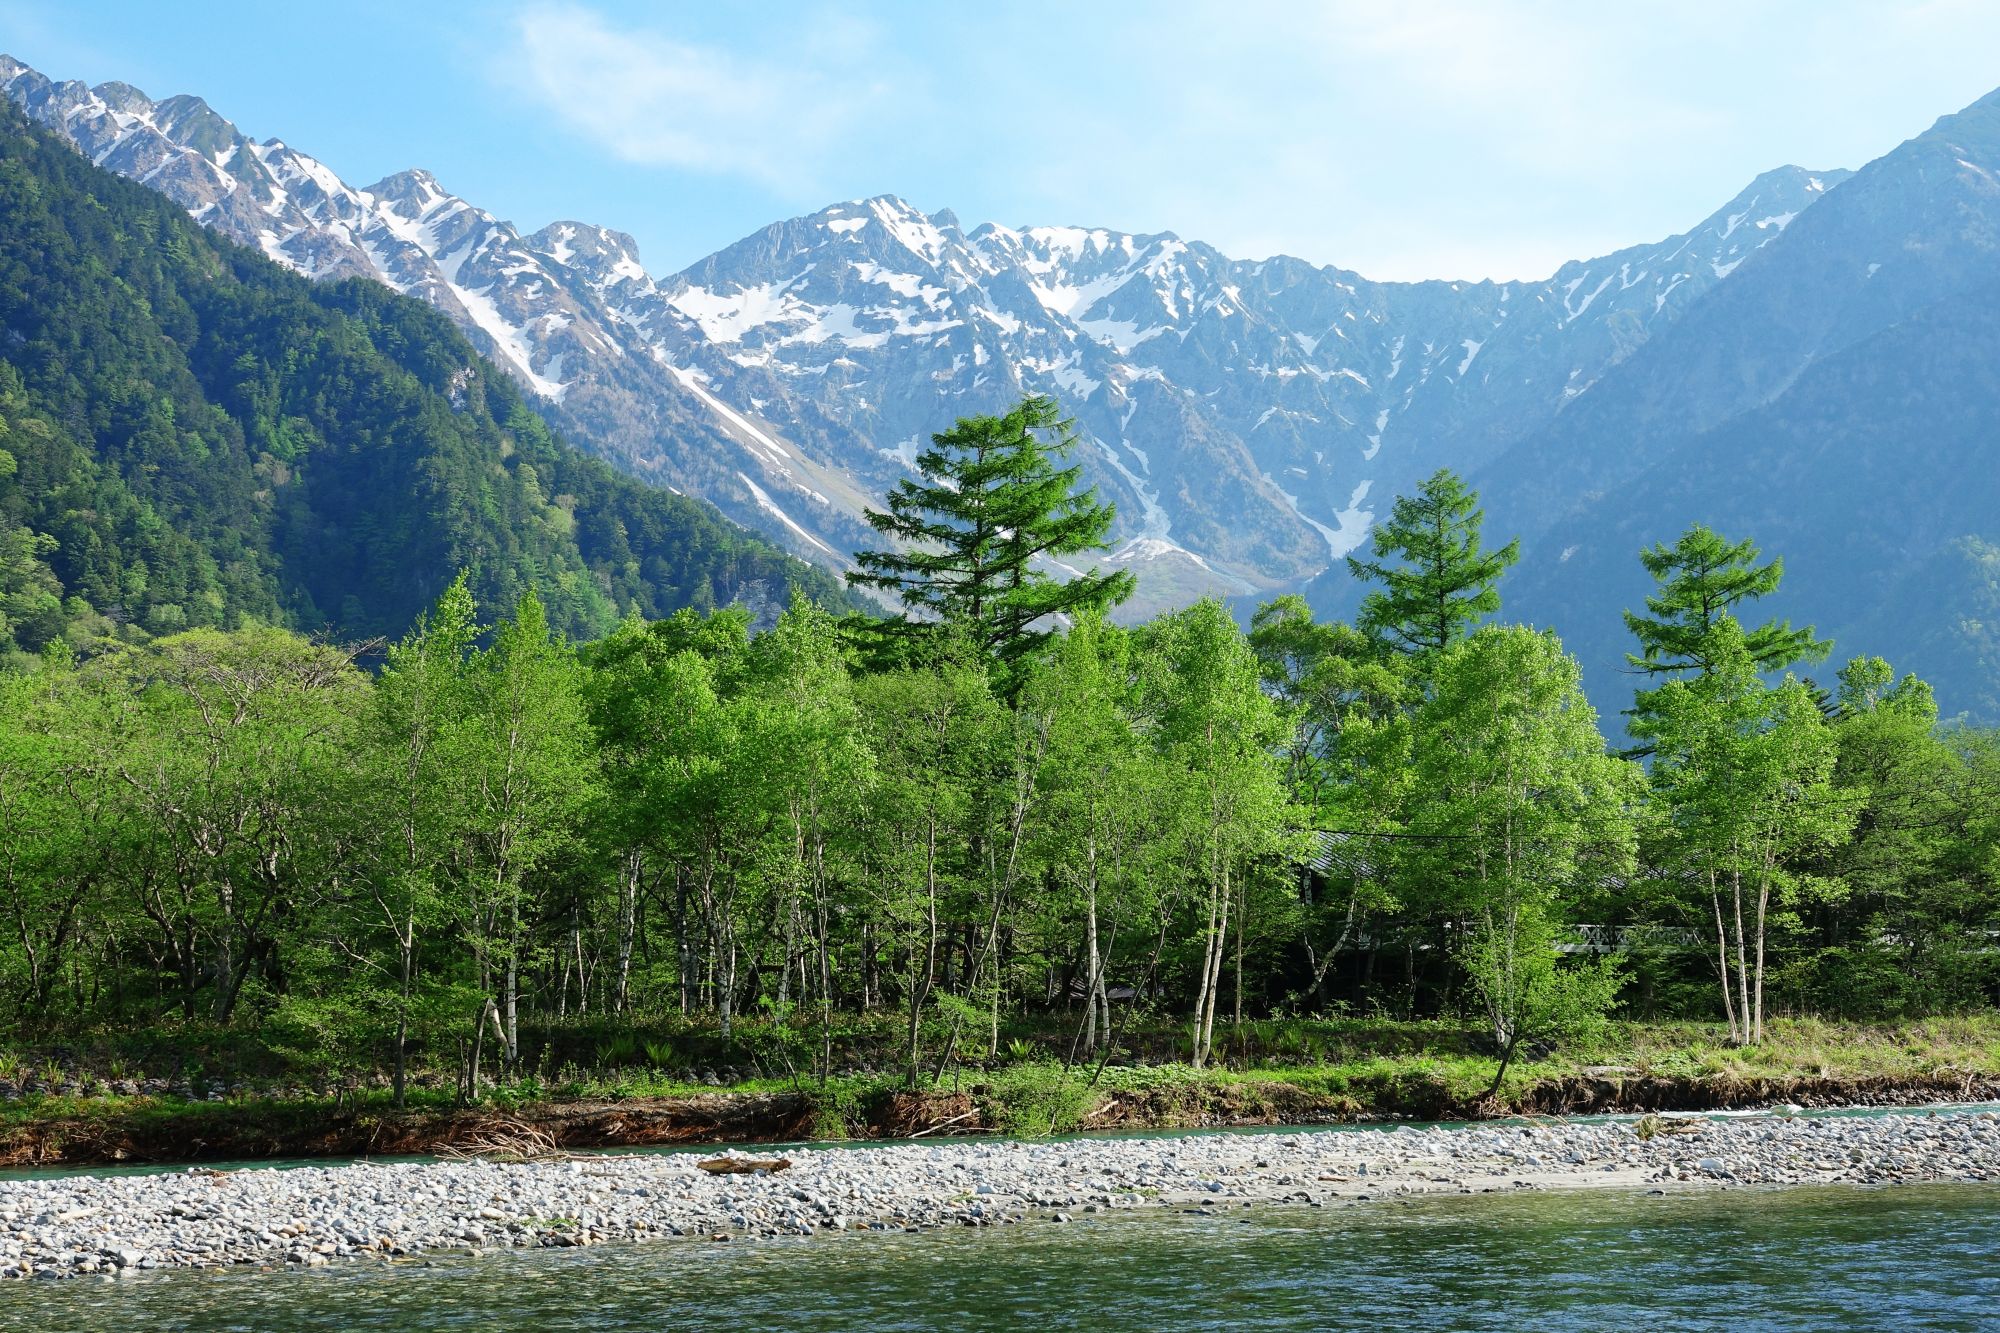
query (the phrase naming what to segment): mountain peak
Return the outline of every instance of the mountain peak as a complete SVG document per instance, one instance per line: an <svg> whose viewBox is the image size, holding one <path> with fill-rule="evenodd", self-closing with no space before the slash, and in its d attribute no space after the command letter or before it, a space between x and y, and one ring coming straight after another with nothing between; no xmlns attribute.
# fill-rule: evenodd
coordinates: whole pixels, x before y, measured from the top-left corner
<svg viewBox="0 0 2000 1333"><path fill-rule="evenodd" d="M411 168L393 174L366 188L366 193L392 203L414 203L419 212L426 212L451 196L442 188L431 172L422 168Z"/></svg>
<svg viewBox="0 0 2000 1333"><path fill-rule="evenodd" d="M562 219L523 239L530 248L600 282L645 279L650 277L640 261L636 240L627 233L593 224Z"/></svg>
<svg viewBox="0 0 2000 1333"><path fill-rule="evenodd" d="M114 110L132 114L150 113L153 109L153 101L141 90L125 82L111 81L96 85L92 90L98 97Z"/></svg>

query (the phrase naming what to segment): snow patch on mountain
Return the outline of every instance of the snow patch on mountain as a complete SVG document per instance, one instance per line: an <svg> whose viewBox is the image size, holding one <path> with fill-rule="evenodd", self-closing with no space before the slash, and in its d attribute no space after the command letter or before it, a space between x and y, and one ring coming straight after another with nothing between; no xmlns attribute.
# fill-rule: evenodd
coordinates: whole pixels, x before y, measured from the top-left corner
<svg viewBox="0 0 2000 1333"><path fill-rule="evenodd" d="M628 235L593 224L561 220L529 236L451 193L425 171L404 172L362 190L277 138L256 144L193 97L154 102L127 86L54 83L15 61L0 59L0 86L35 119L58 128L92 159L168 194L203 222L314 278L371 277L434 305L551 409L591 423L596 447L644 475L708 495L733 515L831 563L869 536L859 514L913 464L921 442L959 415L1002 411L1025 393L1053 393L1076 419L1084 477L1120 509L1116 536L1139 562L1163 560L1263 589L1288 585L1357 547L1373 522L1366 496L1401 492L1445 460L1464 471L1555 413L1792 223L1842 176L1787 168L1768 173L1688 233L1567 266L1540 283L1385 283L1283 257L1246 262L1176 236L1074 226L961 226L891 195L846 202L774 225L676 274L653 278Z"/></svg>

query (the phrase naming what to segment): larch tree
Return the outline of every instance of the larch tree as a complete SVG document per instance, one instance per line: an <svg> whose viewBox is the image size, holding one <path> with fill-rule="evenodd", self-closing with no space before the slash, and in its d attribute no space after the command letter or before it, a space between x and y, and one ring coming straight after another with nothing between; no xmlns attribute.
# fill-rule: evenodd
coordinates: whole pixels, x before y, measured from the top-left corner
<svg viewBox="0 0 2000 1333"><path fill-rule="evenodd" d="M1711 655L1716 625L1727 614L1742 622L1740 604L1774 594L1782 581L1783 563L1779 557L1758 565L1759 550L1751 540L1729 542L1704 524L1693 524L1673 545L1659 544L1641 551L1640 560L1659 588L1645 599L1646 614L1624 611L1624 623L1640 644L1640 651L1626 656L1632 668L1650 677L1707 674L1715 665ZM1795 629L1787 620L1773 619L1742 630L1742 648L1758 672L1777 671L1796 664L1822 661L1831 650L1831 642L1817 639L1811 626Z"/></svg>
<svg viewBox="0 0 2000 1333"><path fill-rule="evenodd" d="M1104 549L1116 509L1099 501L1095 488L1080 488L1081 466L1067 461L1077 444L1074 428L1053 399L1034 395L1001 416L968 417L938 435L916 459L917 477L902 479L888 494L886 511L867 511L869 524L898 544L891 550L856 552L859 569L847 575L850 584L892 592L922 624L948 623L1004 664L1012 664L1046 640L1065 616L1113 607L1129 596L1134 585L1130 571L1087 571L1061 581L1052 568L1064 558Z"/></svg>
<svg viewBox="0 0 2000 1333"><path fill-rule="evenodd" d="M1500 608L1498 580L1519 558L1519 540L1488 551L1481 540L1484 517L1476 495L1451 469L1441 469L1423 482L1416 495L1397 497L1389 519L1375 529L1372 559L1347 558L1352 577L1381 585L1363 598L1357 626L1402 654L1424 662L1443 652Z"/></svg>

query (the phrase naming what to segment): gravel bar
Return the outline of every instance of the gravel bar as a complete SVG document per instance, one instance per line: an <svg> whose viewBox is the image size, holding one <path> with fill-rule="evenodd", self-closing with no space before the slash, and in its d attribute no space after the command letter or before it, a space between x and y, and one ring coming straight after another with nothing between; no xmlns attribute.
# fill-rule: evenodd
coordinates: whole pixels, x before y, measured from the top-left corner
<svg viewBox="0 0 2000 1333"><path fill-rule="evenodd" d="M0 1277L43 1279L170 1268L245 1265L314 1267L340 1261L391 1260L443 1251L584 1245L675 1237L727 1240L855 1229L891 1230L1069 1221L1078 1213L1167 1208L1217 1211L1263 1204L1316 1207L1422 1195L1584 1187L1675 1189L1737 1185L1862 1184L2000 1180L2000 1124L1991 1110L1964 1109L1874 1117L1793 1117L1475 1126L1461 1128L1025 1142L963 1141L793 1152L787 1169L711 1176L694 1153L607 1155L549 1161L390 1163L0 1181ZM777 1153L737 1155L744 1163L777 1163Z"/></svg>

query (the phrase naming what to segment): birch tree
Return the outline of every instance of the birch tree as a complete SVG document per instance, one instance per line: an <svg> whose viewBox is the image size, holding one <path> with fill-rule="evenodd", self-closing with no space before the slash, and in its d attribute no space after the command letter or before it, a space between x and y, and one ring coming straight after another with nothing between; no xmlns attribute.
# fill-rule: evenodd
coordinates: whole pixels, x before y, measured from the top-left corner
<svg viewBox="0 0 2000 1333"><path fill-rule="evenodd" d="M1725 1016L1733 1041L1752 1045L1762 1041L1768 927L1773 896L1797 887L1786 871L1787 858L1826 848L1848 834L1856 806L1832 781L1838 746L1812 691L1789 674L1775 687L1762 681L1742 628L1725 612L1700 647L1709 668L1691 679L1671 681L1654 691L1632 731L1654 748L1653 786L1665 805L1664 816L1706 895Z"/></svg>
<svg viewBox="0 0 2000 1333"><path fill-rule="evenodd" d="M1200 950L1192 1022L1192 1062L1199 1068L1209 1057L1232 916L1245 902L1248 875L1257 858L1303 849L1284 835L1293 828L1278 750L1286 729L1275 703L1262 688L1258 660L1221 602L1209 597L1150 626L1143 672L1153 741L1175 778L1178 840L1190 882L1196 887Z"/></svg>
<svg viewBox="0 0 2000 1333"><path fill-rule="evenodd" d="M1594 712L1581 691L1579 667L1552 636L1517 627L1488 627L1450 649L1435 663L1432 694L1415 715L1411 831L1417 838L1413 867L1443 883L1442 896L1462 923L1458 956L1482 1002L1500 1061L1492 1090L1496 1092L1524 1039L1562 1034L1600 1021L1622 980L1609 958L1560 963L1558 947L1575 939L1571 913L1593 878L1630 871L1636 846L1630 811L1641 793L1637 768L1607 755Z"/></svg>

